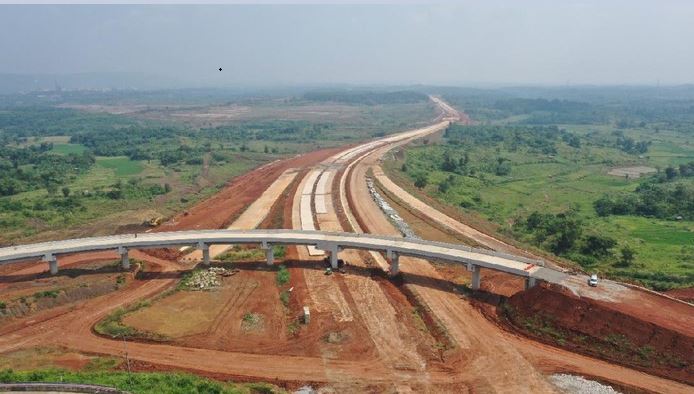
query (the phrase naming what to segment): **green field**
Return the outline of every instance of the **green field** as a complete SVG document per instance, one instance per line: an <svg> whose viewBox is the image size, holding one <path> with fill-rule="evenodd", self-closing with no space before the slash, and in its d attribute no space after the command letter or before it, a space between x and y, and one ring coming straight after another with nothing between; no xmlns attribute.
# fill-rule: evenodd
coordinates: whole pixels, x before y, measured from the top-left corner
<svg viewBox="0 0 694 394"><path fill-rule="evenodd" d="M144 168L140 162L132 160L126 157L101 157L96 159L98 166L113 170L116 177L122 177L136 175L142 172Z"/></svg>
<svg viewBox="0 0 694 394"><path fill-rule="evenodd" d="M597 258L581 256L579 240L574 251L567 251L562 257L577 261L585 270L641 283L657 289L694 286L694 223L690 220L674 220L625 215L614 215L599 217L593 207L593 202L606 193L633 193L643 179L627 179L606 174L613 168L639 165L661 168L690 161L694 158L694 146L688 144L688 137L673 132L661 131L646 154L640 157L603 144L592 144L586 134L588 129L594 132L600 127L576 126L576 133L584 138L581 148L574 148L559 140L556 144L556 153L546 154L528 149L510 149L505 145L455 145L446 140L437 145L413 145L385 164L386 170L400 179L407 179L414 184L417 179L424 178L426 185L421 189L426 193L465 212L473 213L497 224L499 232L528 244L534 243L532 235L520 232L516 223L521 222L533 212L558 214L573 209L581 223L583 237L591 235L606 236L617 241L610 255ZM467 153L473 172L464 174L441 170L444 153L457 159ZM620 249L626 245L635 251L635 261L627 267L618 265ZM499 157L510 164L510 173L501 176L489 170ZM647 132L640 130L631 130L636 138L641 138ZM690 185L693 181L690 177L676 182ZM573 132L574 126L563 126ZM606 134L612 130L604 128L602 132Z"/></svg>
<svg viewBox="0 0 694 394"><path fill-rule="evenodd" d="M71 154L82 154L87 148L82 145L78 144L60 143L53 144L52 152L64 155Z"/></svg>

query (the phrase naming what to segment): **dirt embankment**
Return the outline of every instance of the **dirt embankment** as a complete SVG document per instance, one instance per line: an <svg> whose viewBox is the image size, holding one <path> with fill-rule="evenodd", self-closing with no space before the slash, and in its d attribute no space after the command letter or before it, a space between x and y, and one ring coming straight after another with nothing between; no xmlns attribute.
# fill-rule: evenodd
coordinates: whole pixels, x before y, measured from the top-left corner
<svg viewBox="0 0 694 394"><path fill-rule="evenodd" d="M650 373L694 385L694 337L687 335L612 309L601 303L585 298L578 297L568 290L556 285L543 284L526 291L518 293L503 302L499 310L505 321L511 324L513 328L539 340Z"/></svg>
<svg viewBox="0 0 694 394"><path fill-rule="evenodd" d="M665 294L689 303L694 303L694 287L687 287L689 288L674 289L666 292Z"/></svg>

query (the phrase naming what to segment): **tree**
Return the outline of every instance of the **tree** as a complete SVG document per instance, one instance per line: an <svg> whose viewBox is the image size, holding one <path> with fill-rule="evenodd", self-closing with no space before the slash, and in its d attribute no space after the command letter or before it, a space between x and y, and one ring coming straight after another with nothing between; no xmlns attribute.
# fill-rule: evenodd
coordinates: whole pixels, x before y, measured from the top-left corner
<svg viewBox="0 0 694 394"><path fill-rule="evenodd" d="M568 145L574 148L579 148L581 147L581 143L579 137L575 135L571 135L568 139Z"/></svg>
<svg viewBox="0 0 694 394"><path fill-rule="evenodd" d="M51 182L50 182L46 185L46 189L48 193L48 194L53 195L57 192L57 185Z"/></svg>
<svg viewBox="0 0 694 394"><path fill-rule="evenodd" d="M446 193L450 188L450 184L448 178L440 183L439 184L438 189L440 193Z"/></svg>
<svg viewBox="0 0 694 394"><path fill-rule="evenodd" d="M612 200L609 195L605 194L600 198L593 203L594 208L598 216L604 217L612 214L614 204Z"/></svg>
<svg viewBox="0 0 694 394"><path fill-rule="evenodd" d="M451 172L455 172L457 167L456 161L451 157L450 152L445 152L444 154L443 161L440 167L442 171Z"/></svg>
<svg viewBox="0 0 694 394"><path fill-rule="evenodd" d="M585 243L581 251L585 254L594 256L598 257L602 257L610 255L611 253L610 249L616 245L616 241L609 237L597 235L588 235L585 239Z"/></svg>
<svg viewBox="0 0 694 394"><path fill-rule="evenodd" d="M665 170L665 172L667 180L670 180L676 177L677 175L677 171L674 167L670 166L668 166Z"/></svg>
<svg viewBox="0 0 694 394"><path fill-rule="evenodd" d="M70 194L71 191L69 187L65 186L61 189L63 196L67 198Z"/></svg>
<svg viewBox="0 0 694 394"><path fill-rule="evenodd" d="M575 243L582 235L582 222L573 209L565 212L557 214L548 229L550 234L553 234L550 247L555 254L560 255L572 249Z"/></svg>
<svg viewBox="0 0 694 394"><path fill-rule="evenodd" d="M426 175L422 173L418 173L415 179L414 185L418 188L421 189L425 187L428 183L428 180Z"/></svg>
<svg viewBox="0 0 694 394"><path fill-rule="evenodd" d="M510 174L511 170L511 165L509 161L505 161L504 159L500 158L499 157L495 170L495 174L498 176L504 176Z"/></svg>
<svg viewBox="0 0 694 394"><path fill-rule="evenodd" d="M619 265L623 267L629 267L633 262L635 258L636 253L634 249L632 248L627 244L625 244L620 250L620 258Z"/></svg>

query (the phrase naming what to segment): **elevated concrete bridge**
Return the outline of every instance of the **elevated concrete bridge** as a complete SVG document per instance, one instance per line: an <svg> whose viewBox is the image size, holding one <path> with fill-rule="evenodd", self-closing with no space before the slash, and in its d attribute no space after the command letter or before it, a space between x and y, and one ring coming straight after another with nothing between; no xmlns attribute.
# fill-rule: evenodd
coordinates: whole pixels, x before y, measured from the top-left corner
<svg viewBox="0 0 694 394"><path fill-rule="evenodd" d="M102 250L116 250L120 254L122 267L129 269L128 249L135 249L191 246L201 249L203 253L203 264L210 265L209 246L216 244L258 244L265 252L268 266L274 264L273 245L303 245L312 246L327 253L333 268L337 268L339 251L343 249L356 249L371 250L385 253L391 267L391 273L396 274L399 270L399 256L410 256L428 259L438 259L465 265L472 274L472 289L478 289L480 284L480 268L492 269L523 277L528 287L534 286L537 279L555 282L563 278L564 274L545 267L543 261L460 245L415 239L390 237L367 234L329 232L281 229L283 230L203 230L132 234L64 240L14 246L0 248L0 264L4 264L38 258L48 263L50 272L55 275L58 271L57 255Z"/></svg>

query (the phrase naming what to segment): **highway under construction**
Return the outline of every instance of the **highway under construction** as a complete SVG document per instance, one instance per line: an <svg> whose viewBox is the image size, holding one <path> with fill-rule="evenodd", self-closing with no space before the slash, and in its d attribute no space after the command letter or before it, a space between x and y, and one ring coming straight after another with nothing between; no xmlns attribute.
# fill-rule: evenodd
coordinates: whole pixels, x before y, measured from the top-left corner
<svg viewBox="0 0 694 394"><path fill-rule="evenodd" d="M469 118L435 96L430 99L440 112L430 125L345 148L327 150L266 165L238 178L217 195L147 233L113 235L11 246L0 249L0 290L24 294L28 291L18 285L29 278L49 283L68 283L70 275L86 272L88 264L103 263L94 272L125 278L124 284L103 290L98 296L40 311L0 326L0 355L50 346L77 353L122 357L123 340L98 333L94 328L117 311L125 311L121 322L137 332L159 335L131 338L127 344L128 357L142 370L182 370L215 378L273 382L291 389L307 385L331 388L339 392L557 392L546 376L559 372L578 374L635 391L683 393L692 392L686 378L670 379L590 355L581 354L522 336L491 315L496 301L519 295L542 297L561 287L564 295L575 293L592 308L614 308L620 313L650 317L661 326L651 328L655 338L666 331L675 344L692 336L691 307L633 287L609 282L599 289L588 288L584 276L562 270L557 263L491 236L428 205L389 178L380 166L383 156L394 149L442 132L451 122L470 123ZM223 257L231 252L250 257L229 264L239 272L223 280L216 291L177 291L181 278L197 270L228 266ZM474 240L476 247L419 236L404 236L400 223L411 224L408 217L415 217L454 239ZM343 274L325 275L322 263L326 258L332 268L342 259L350 265ZM287 284L280 285L275 277L280 264L292 275ZM398 206L384 212L385 195L398 196ZM296 325L296 315L310 309L310 324ZM224 217L216 227L199 227L214 215ZM242 208L224 209L240 199L247 202ZM276 246L282 246L284 255L276 256ZM270 225L281 221L283 229Z"/></svg>

